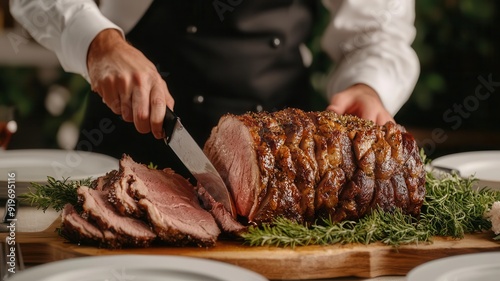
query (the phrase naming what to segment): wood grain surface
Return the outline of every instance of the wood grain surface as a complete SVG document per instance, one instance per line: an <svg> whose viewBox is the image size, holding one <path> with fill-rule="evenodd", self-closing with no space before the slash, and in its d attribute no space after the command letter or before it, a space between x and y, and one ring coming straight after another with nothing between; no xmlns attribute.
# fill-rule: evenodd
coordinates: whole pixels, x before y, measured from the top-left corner
<svg viewBox="0 0 500 281"><path fill-rule="evenodd" d="M468 235L463 239L442 238L438 237L434 238L432 243L427 243L403 246L396 248L378 243L366 245L355 244L322 246L302 246L294 248L262 247L250 247L235 241L219 241L215 247L210 248L157 246L148 248L126 249L118 249L112 250L74 244L68 242L57 234L56 229L61 223L58 219L49 228L42 232L16 233L16 242L21 244L25 261L29 265L36 265L59 260L77 257L87 256L133 254L164 255L177 255L212 259L237 265L257 272L272 280L291 279L296 280L353 276L360 277L374 277L386 275L406 275L411 269L425 262L444 257L461 254L491 251L500 251L500 243L493 240L493 234L489 232L480 234ZM3 241L7 233L0 233L0 237Z"/></svg>

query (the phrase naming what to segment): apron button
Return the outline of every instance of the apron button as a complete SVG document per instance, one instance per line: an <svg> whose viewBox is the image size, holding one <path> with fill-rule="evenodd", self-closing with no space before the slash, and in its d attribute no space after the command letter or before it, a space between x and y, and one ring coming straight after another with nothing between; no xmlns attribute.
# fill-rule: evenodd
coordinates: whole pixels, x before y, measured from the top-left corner
<svg viewBox="0 0 500 281"><path fill-rule="evenodd" d="M274 37L271 41L271 46L275 48L276 48L281 45L281 41L280 38L276 37Z"/></svg>
<svg viewBox="0 0 500 281"><path fill-rule="evenodd" d="M258 112L262 112L263 110L264 109L262 105L257 105L255 108L256 111Z"/></svg>
<svg viewBox="0 0 500 281"><path fill-rule="evenodd" d="M198 33L197 32L197 26L191 25L190 25L186 28L186 32L192 34Z"/></svg>
<svg viewBox="0 0 500 281"><path fill-rule="evenodd" d="M204 96L200 95L197 95L193 97L193 102L196 104L202 104L204 101Z"/></svg>

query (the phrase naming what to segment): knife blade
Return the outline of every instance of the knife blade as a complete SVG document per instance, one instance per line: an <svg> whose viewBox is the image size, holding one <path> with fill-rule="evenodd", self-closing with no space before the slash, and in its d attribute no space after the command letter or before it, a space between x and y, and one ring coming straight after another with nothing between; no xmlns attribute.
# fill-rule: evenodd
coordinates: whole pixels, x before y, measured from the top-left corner
<svg viewBox="0 0 500 281"><path fill-rule="evenodd" d="M230 213L234 217L236 217L236 210L231 196L223 180L213 165L202 150L182 124L179 117L167 107L163 124L163 128L165 132L165 136L164 141L173 151L193 176L217 202L221 203Z"/></svg>

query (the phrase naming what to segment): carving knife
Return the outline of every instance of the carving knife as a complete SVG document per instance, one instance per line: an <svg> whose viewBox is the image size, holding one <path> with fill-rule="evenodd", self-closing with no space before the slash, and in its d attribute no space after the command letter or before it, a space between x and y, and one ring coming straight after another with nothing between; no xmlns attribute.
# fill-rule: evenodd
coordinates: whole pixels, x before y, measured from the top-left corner
<svg viewBox="0 0 500 281"><path fill-rule="evenodd" d="M236 217L236 212L232 198L223 180L211 162L206 156L203 151L180 122L180 118L167 107L163 124L163 128L165 132L165 143L170 147L196 180L200 184L204 187L209 194L218 202L222 204L230 213L234 217Z"/></svg>

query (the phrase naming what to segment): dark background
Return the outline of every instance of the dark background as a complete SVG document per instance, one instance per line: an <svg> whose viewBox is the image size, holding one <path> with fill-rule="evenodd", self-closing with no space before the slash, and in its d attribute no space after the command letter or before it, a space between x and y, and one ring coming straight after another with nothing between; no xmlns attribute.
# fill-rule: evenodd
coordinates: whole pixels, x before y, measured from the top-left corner
<svg viewBox="0 0 500 281"><path fill-rule="evenodd" d="M416 0L416 20L417 36L413 45L419 57L421 65L421 74L412 96L396 116L396 120L414 134L420 146L424 148L430 158L454 152L476 150L500 149L500 70L499 61L500 40L499 25L499 4L493 0L448 0L442 1ZM24 148L54 148L61 147L61 142L57 136L69 123L75 129L80 124L85 103L85 96L89 89L88 83L79 76L65 73L52 61L48 66L38 63L17 63L13 60L2 60L0 54L0 104L15 105L19 129L12 139L9 149ZM319 111L325 107L322 91L327 74L332 65L329 59L319 48L319 39L329 16L325 10L321 8L314 34L309 45L314 55L311 78L316 91L310 95ZM6 37L13 32L21 32L8 13L8 0L0 0L0 37ZM54 85L60 86L67 90L69 97L62 95L64 100L63 109L55 114L48 111L45 104L49 92L54 92ZM484 86L480 79L492 81L489 87ZM5 47L0 47L0 52L6 52ZM20 58L28 53L19 52ZM482 87L479 92L475 91L478 87Z"/></svg>

